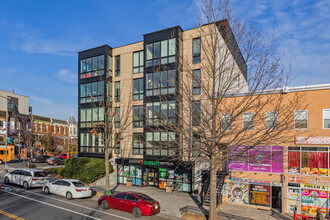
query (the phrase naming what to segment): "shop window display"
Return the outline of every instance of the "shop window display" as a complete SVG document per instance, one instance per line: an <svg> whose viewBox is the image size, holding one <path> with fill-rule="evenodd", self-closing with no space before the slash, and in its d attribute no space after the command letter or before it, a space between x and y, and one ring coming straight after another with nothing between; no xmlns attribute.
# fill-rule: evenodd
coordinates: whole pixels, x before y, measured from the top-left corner
<svg viewBox="0 0 330 220"><path fill-rule="evenodd" d="M270 207L270 186L253 184L250 184L249 200L249 204L252 205L257 205L261 206Z"/></svg>
<svg viewBox="0 0 330 220"><path fill-rule="evenodd" d="M312 214L316 215L316 210L321 208L321 212L325 215L327 212L328 203L327 201L328 195L327 188L329 187L322 187L324 190L306 188L302 188L301 191L301 213L307 215ZM307 184L303 184L302 187L308 187L311 185Z"/></svg>
<svg viewBox="0 0 330 220"><path fill-rule="evenodd" d="M288 163L289 173L294 174L300 173L301 174L309 175L328 176L328 162L329 158L328 147L288 147Z"/></svg>

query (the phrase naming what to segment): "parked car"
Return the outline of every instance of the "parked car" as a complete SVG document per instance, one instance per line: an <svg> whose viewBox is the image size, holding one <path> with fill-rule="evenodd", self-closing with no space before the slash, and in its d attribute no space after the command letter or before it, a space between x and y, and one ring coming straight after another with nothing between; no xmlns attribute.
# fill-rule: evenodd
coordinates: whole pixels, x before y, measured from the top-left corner
<svg viewBox="0 0 330 220"><path fill-rule="evenodd" d="M57 156L59 157L63 157L61 158L67 159L71 157L71 155L69 154L61 154L59 155Z"/></svg>
<svg viewBox="0 0 330 220"><path fill-rule="evenodd" d="M5 184L11 183L19 185L22 185L25 189L29 189L31 187L41 187L45 184L49 182L49 179L47 175L44 171L36 169L18 169L6 174L4 180Z"/></svg>
<svg viewBox="0 0 330 220"><path fill-rule="evenodd" d="M65 163L65 159L61 157L51 157L47 159L47 163L50 165L56 165L54 166L59 165L64 165Z"/></svg>
<svg viewBox="0 0 330 220"><path fill-rule="evenodd" d="M154 215L159 213L160 211L160 207L159 202L158 202L146 195L142 193L134 192L123 192L112 195L107 195L103 196L98 200L98 204L104 209L108 209L111 208L127 212L132 213L134 217L140 217L143 215Z"/></svg>
<svg viewBox="0 0 330 220"><path fill-rule="evenodd" d="M91 188L85 185L81 182L79 180L71 179L60 179L51 183L46 183L43 187L43 192L47 194L51 193L65 196L69 200L76 198L81 198L90 197L92 196L92 192Z"/></svg>
<svg viewBox="0 0 330 220"><path fill-rule="evenodd" d="M45 163L46 162L46 158L47 159L51 156L47 155L40 155L38 156L31 159L30 158L30 162L35 163Z"/></svg>

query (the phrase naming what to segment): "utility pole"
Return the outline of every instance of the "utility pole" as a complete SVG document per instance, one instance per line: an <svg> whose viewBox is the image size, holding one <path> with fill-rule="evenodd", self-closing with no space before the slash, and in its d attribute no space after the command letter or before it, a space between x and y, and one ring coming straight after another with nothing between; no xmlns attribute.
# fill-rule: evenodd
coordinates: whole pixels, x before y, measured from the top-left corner
<svg viewBox="0 0 330 220"><path fill-rule="evenodd" d="M21 147L20 142L20 132L18 133L19 139L19 161L21 159L20 154Z"/></svg>
<svg viewBox="0 0 330 220"><path fill-rule="evenodd" d="M8 127L9 127L8 123L9 125L8 120L8 97L6 97L7 106L6 111L6 134L5 149L5 173L7 173L8 172L7 167L8 169L7 164L7 155L8 151L7 153L8 149L7 150L8 146Z"/></svg>

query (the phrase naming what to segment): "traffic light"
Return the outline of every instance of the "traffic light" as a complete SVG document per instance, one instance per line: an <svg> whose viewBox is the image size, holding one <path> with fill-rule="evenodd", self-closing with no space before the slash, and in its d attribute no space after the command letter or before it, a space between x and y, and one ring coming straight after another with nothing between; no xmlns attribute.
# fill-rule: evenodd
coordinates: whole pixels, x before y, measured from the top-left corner
<svg viewBox="0 0 330 220"><path fill-rule="evenodd" d="M12 144L14 143L14 141L11 137L7 137L7 143Z"/></svg>

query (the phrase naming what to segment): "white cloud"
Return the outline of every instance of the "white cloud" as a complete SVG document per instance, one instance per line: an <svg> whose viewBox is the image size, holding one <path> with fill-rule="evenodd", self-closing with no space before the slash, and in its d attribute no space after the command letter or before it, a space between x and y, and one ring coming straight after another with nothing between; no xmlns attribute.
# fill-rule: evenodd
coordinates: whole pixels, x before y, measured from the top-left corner
<svg viewBox="0 0 330 220"><path fill-rule="evenodd" d="M77 82L77 75L73 73L68 69L64 69L60 70L57 74L57 77L61 80L65 82L70 83L72 84Z"/></svg>

